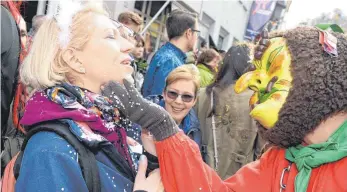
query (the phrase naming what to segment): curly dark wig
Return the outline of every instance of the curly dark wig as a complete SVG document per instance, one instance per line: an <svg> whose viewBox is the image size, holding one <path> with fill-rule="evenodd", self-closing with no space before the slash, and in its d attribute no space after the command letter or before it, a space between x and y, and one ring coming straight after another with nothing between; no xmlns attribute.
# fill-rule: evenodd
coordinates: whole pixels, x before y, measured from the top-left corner
<svg viewBox="0 0 347 192"><path fill-rule="evenodd" d="M319 34L318 29L305 27L300 27L283 33L271 34L270 37L283 37L287 40L287 44L292 57L291 72L293 79L290 91L285 103L279 113L278 121L273 128L268 130L264 128L258 123L260 127L260 131L264 138L274 145L286 148L300 144L308 133L314 130L321 122L338 113L347 113L347 36L344 34L332 33L337 39L338 57L332 57L322 50L322 46L319 43Z"/></svg>

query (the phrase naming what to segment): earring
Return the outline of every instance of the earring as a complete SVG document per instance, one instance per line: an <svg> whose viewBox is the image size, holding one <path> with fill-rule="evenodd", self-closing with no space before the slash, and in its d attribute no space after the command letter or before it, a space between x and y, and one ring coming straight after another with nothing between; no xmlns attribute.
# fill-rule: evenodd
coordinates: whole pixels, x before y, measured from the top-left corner
<svg viewBox="0 0 347 192"><path fill-rule="evenodd" d="M84 67L80 67L79 70L79 72L85 74L86 72L85 68Z"/></svg>

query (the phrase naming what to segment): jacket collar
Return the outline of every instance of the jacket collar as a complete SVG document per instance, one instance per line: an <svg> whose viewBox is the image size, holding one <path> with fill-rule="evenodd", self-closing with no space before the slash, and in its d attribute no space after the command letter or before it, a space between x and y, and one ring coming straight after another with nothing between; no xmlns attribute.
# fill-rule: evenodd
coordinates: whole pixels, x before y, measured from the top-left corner
<svg viewBox="0 0 347 192"><path fill-rule="evenodd" d="M212 71L205 65L207 64L203 64L201 63L197 65L197 68L211 73Z"/></svg>
<svg viewBox="0 0 347 192"><path fill-rule="evenodd" d="M178 58L184 62L185 62L185 61L187 57L185 53L180 49L170 42L167 42L165 46L169 49L173 51Z"/></svg>

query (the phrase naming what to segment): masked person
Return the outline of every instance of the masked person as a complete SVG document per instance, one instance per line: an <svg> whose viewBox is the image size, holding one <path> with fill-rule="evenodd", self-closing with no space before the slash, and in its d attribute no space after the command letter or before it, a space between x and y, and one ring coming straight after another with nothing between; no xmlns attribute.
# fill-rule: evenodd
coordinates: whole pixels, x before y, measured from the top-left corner
<svg viewBox="0 0 347 192"><path fill-rule="evenodd" d="M117 84L110 84L118 93L123 103L133 100L140 104L140 109L144 108L146 114L134 113L135 109L128 110L128 117L145 125L156 141L155 146L165 190L169 192L184 191L229 191L246 192L255 191L266 192L271 191L304 192L347 191L346 179L347 173L347 82L345 76L347 72L347 37L343 34L321 32L318 28L302 27L271 35L269 40L265 32L256 49L252 70L244 75L236 82L235 87L236 92L241 92L249 88L253 90L254 94L250 101L251 110L250 114L258 123L258 129L271 146L262 156L259 160L246 165L229 178L223 181L214 170L204 163L197 145L178 129L177 126L165 111L155 106L147 105L132 94L132 89L126 84L125 88ZM126 92L128 96L122 97Z"/></svg>

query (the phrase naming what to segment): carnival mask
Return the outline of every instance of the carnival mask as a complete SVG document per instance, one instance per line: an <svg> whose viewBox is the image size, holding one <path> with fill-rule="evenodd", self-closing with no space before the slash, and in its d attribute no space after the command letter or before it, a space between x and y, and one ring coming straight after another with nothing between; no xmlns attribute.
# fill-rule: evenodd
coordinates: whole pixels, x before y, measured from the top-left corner
<svg viewBox="0 0 347 192"><path fill-rule="evenodd" d="M260 42L255 52L256 53L250 71L241 76L234 87L236 93L240 93L248 88L254 91L254 93L249 102L251 109L250 115L263 126L268 129L272 128L278 120L278 116L279 112L286 100L291 86L292 78L290 70L291 58L285 39L280 37L269 39L263 46ZM260 49L262 51L260 55L256 56Z"/></svg>

